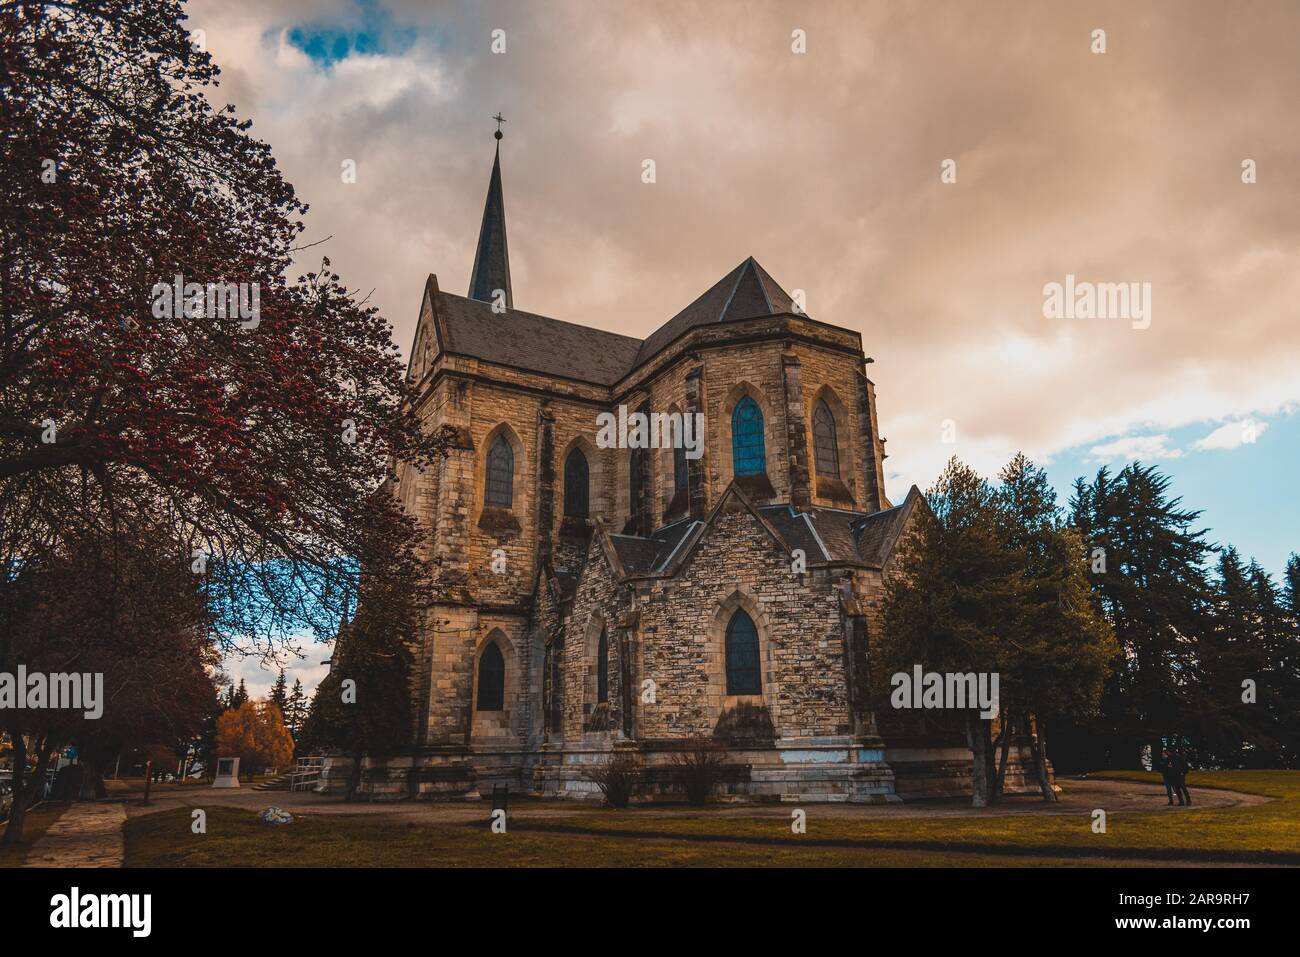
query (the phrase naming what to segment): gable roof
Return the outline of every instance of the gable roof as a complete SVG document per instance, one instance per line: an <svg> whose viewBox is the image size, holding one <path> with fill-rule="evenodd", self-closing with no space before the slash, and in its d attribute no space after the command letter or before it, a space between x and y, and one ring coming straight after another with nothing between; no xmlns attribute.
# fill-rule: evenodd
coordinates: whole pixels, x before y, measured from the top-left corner
<svg viewBox="0 0 1300 957"><path fill-rule="evenodd" d="M863 561L883 568L891 556L894 548L913 511L925 499L914 484L900 505L855 519L849 526L856 543L856 550Z"/></svg>
<svg viewBox="0 0 1300 957"><path fill-rule="evenodd" d="M814 508L802 513L787 505L756 507L733 478L704 520L685 519L661 528L648 537L610 533L599 519L595 519L592 546L599 546L618 582L633 577L676 577L705 538L728 499L734 496L744 510L748 511L782 551L791 555L794 549L803 549L809 565L830 563L860 565L884 569L914 509L925 500L914 484L902 504L874 513ZM572 582L564 582L571 596L590 565L588 558Z"/></svg>
<svg viewBox="0 0 1300 957"><path fill-rule="evenodd" d="M801 548L809 564L823 563L864 565L875 568L885 568L915 506L925 500L914 485L901 505L873 513L867 513L835 509L814 508L801 512L788 505L754 506L734 478L703 522L685 520L658 530L650 537L609 535L610 546L619 558L624 574L675 575L706 535L729 497L734 495L787 554Z"/></svg>
<svg viewBox="0 0 1300 957"><path fill-rule="evenodd" d="M649 537L613 534L609 536L626 572L633 574L641 572L660 571L675 557L683 542L693 534L702 523L687 519L659 528Z"/></svg>
<svg viewBox="0 0 1300 957"><path fill-rule="evenodd" d="M426 300L432 303L432 327L440 351L609 387L689 330L705 324L795 312L793 300L751 256L645 340L547 317L509 307L510 295L506 276L507 312L493 313L489 290L481 299L476 292L483 266L477 259L469 297L443 292L432 274L426 282ZM417 330L408 367L413 368L425 325L423 320ZM504 223L501 219L501 252L504 257ZM490 285L500 280L490 278L482 280ZM483 236L479 255L483 255Z"/></svg>
<svg viewBox="0 0 1300 957"><path fill-rule="evenodd" d="M440 342L443 351L600 385L612 385L631 367L641 343L638 339L514 309L501 313L493 313L491 303L438 291L435 296Z"/></svg>
<svg viewBox="0 0 1300 957"><path fill-rule="evenodd" d="M705 324L794 312L794 301L757 262L750 256L647 338L641 346L635 360L636 365L646 361L687 331Z"/></svg>

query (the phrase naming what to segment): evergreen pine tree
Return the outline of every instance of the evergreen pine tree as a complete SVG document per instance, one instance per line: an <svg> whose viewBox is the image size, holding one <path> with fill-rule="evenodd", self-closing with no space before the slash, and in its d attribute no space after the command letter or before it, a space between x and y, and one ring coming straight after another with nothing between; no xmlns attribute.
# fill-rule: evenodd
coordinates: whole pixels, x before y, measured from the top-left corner
<svg viewBox="0 0 1300 957"><path fill-rule="evenodd" d="M1276 741L1276 750L1270 755L1272 766L1294 768L1300 766L1300 618L1290 604L1291 575L1300 573L1300 563L1293 554L1284 573L1285 584L1280 588L1263 568L1253 561L1247 572L1255 593L1260 617L1264 660L1263 679L1259 682L1258 699L1267 716L1272 735Z"/></svg>
<svg viewBox="0 0 1300 957"><path fill-rule="evenodd" d="M998 632L1016 612L1021 584L1009 553L1001 547L991 486L967 466L953 458L926 497L928 508L916 509L911 529L898 548L895 574L886 585L884 641L881 648L883 669L876 674L911 673L918 663L925 672L976 673L1001 672L1003 647ZM982 807L998 797L989 773L992 762L991 720L981 717L978 709L967 709L961 716L973 758L972 807Z"/></svg>
<svg viewBox="0 0 1300 957"><path fill-rule="evenodd" d="M1263 571L1253 564L1248 570L1234 547L1227 547L1220 556L1206 624L1196 637L1194 678L1185 685L1188 706L1187 735L1195 742L1203 762L1215 766L1240 767L1261 762L1273 765L1280 747L1267 706L1257 699L1272 684L1268 660L1269 618L1277 618L1276 595L1270 579L1264 595L1252 578ZM1246 680L1254 683L1255 700L1243 700Z"/></svg>
<svg viewBox="0 0 1300 957"><path fill-rule="evenodd" d="M284 671L280 670L277 680L274 684L269 696L269 701L278 708L283 718L287 720L288 701L287 682Z"/></svg>
<svg viewBox="0 0 1300 957"><path fill-rule="evenodd" d="M1001 701L1003 713L1002 749L996 790L1000 790L1013 728L1030 738L1037 780L1045 801L1055 801L1046 766L1047 732L1060 722L1083 720L1096 713L1104 682L1118 649L1112 630L1091 593L1088 562L1082 540L1074 529L1063 527L1055 493L1045 473L1020 453L1002 470L995 500L1002 547L1010 556L1021 577L1021 594L1014 614L1002 622L999 637L1002 643Z"/></svg>
<svg viewBox="0 0 1300 957"><path fill-rule="evenodd" d="M1102 548L1106 572L1090 575L1094 590L1122 648L1102 702L1102 719L1091 727L1078 729L1078 739L1096 743L1087 763L1134 768L1146 748L1158 754L1163 744L1184 736L1190 708L1188 696L1195 674L1197 637L1207 626L1209 587L1203 563L1212 547L1204 541L1205 531L1191 529L1202 513L1181 508L1181 500L1168 496L1170 478L1135 461L1114 477L1103 467L1091 484L1078 479L1072 501L1072 524L1080 530L1087 548Z"/></svg>
<svg viewBox="0 0 1300 957"><path fill-rule="evenodd" d="M286 723L296 743L298 742L303 723L306 719L307 709L307 700L300 680L296 678L288 697L286 717Z"/></svg>

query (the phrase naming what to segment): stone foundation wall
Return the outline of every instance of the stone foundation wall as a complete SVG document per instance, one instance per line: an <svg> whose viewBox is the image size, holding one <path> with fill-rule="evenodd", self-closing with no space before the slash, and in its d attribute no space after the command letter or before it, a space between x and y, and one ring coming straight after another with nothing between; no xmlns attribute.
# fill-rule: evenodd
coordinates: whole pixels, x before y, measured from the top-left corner
<svg viewBox="0 0 1300 957"><path fill-rule="evenodd" d="M914 749L864 748L846 739L786 743L770 748L734 748L727 751L725 768L713 799L719 802L844 803L883 804L929 799L970 797L971 792L970 753L961 749ZM542 748L538 750L504 749L431 755L419 754L364 761L361 792L368 800L473 800L490 798L495 786L505 785L511 794L563 800L603 800L591 773L616 753L609 747ZM619 747L617 751L634 755L643 766L637 803L682 802L686 797L673 761L682 749L666 743ZM1010 753L1006 783L1007 794L1037 793L1029 748L1020 746ZM320 792L344 794L352 759L327 757Z"/></svg>

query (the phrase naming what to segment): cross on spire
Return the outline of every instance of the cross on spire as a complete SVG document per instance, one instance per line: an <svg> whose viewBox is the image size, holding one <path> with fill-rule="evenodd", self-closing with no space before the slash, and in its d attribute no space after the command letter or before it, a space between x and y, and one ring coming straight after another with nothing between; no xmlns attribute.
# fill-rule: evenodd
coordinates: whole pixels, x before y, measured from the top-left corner
<svg viewBox="0 0 1300 957"><path fill-rule="evenodd" d="M506 121L499 111L492 118L497 122L497 129L494 135L496 139L500 140L503 135L501 129L501 125Z"/></svg>

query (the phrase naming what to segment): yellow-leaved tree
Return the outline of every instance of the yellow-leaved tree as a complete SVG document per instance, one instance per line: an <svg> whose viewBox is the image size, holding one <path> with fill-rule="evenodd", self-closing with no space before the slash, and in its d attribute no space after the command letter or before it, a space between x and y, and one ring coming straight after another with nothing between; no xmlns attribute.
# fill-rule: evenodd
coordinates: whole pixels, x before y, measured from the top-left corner
<svg viewBox="0 0 1300 957"><path fill-rule="evenodd" d="M269 767L284 768L293 758L293 740L286 727L280 709L268 701L248 701L237 708L225 711L217 720L217 754L224 757L240 757L240 771L251 774Z"/></svg>

